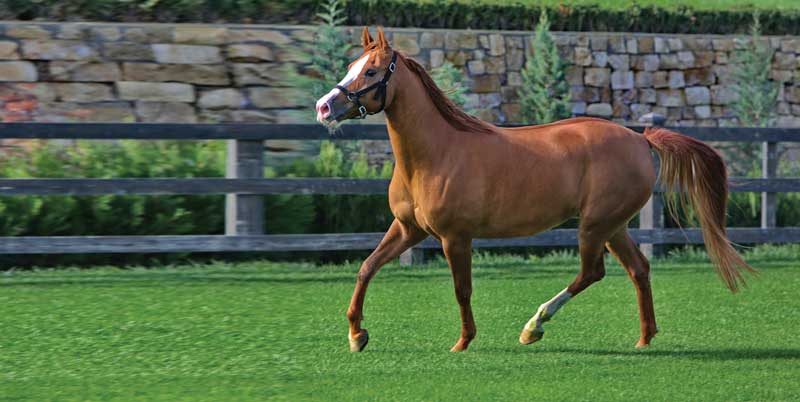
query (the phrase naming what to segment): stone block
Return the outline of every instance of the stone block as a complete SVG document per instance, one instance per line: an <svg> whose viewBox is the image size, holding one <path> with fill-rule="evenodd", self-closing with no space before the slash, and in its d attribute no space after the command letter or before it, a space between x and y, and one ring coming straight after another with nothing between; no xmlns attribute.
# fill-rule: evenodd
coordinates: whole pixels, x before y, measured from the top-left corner
<svg viewBox="0 0 800 402"><path fill-rule="evenodd" d="M445 55L444 51L438 49L434 49L429 52L430 60L430 64L431 68L436 68L441 66L444 62Z"/></svg>
<svg viewBox="0 0 800 402"><path fill-rule="evenodd" d="M693 110L694 110L694 114L697 118L702 119L706 119L711 118L711 107L708 105L701 105L699 106L695 106Z"/></svg>
<svg viewBox="0 0 800 402"><path fill-rule="evenodd" d="M782 70L794 70L797 66L797 60L796 56L792 53L777 52L774 56L772 66L773 69Z"/></svg>
<svg viewBox="0 0 800 402"><path fill-rule="evenodd" d="M489 43L488 49L489 55L496 56L505 55L505 43L504 36L500 34L489 34L488 37L488 45Z"/></svg>
<svg viewBox="0 0 800 402"><path fill-rule="evenodd" d="M607 68L595 68L593 67L584 69L584 81L585 85L595 87L607 87L610 83L610 70Z"/></svg>
<svg viewBox="0 0 800 402"><path fill-rule="evenodd" d="M705 86L713 85L715 82L715 77L713 72L711 68L698 68L696 69L691 69L683 71L684 75L685 83L688 86L702 85Z"/></svg>
<svg viewBox="0 0 800 402"><path fill-rule="evenodd" d="M155 59L158 63L185 64L213 64L223 62L219 48L214 46L186 45L162 44L153 44L152 47Z"/></svg>
<svg viewBox="0 0 800 402"><path fill-rule="evenodd" d="M659 106L672 107L681 107L685 105L685 103L682 91L678 89L662 89L657 91L657 102Z"/></svg>
<svg viewBox="0 0 800 402"><path fill-rule="evenodd" d="M119 28L115 26L97 26L89 28L88 34L91 40L100 41L110 42L119 40L121 37L121 33Z"/></svg>
<svg viewBox="0 0 800 402"><path fill-rule="evenodd" d="M689 51L681 51L677 53L677 57L679 65L679 68L684 69L691 68L695 66L695 57L693 53Z"/></svg>
<svg viewBox="0 0 800 402"><path fill-rule="evenodd" d="M467 68L470 75L480 75L486 73L486 68L485 63L481 60L472 60L467 63Z"/></svg>
<svg viewBox="0 0 800 402"><path fill-rule="evenodd" d="M565 77L567 81L570 85L583 85L583 78L584 74L583 67L579 66L573 66L575 65L566 67L565 72Z"/></svg>
<svg viewBox="0 0 800 402"><path fill-rule="evenodd" d="M19 59L19 55L17 51L18 49L18 45L16 42L6 41L0 41L0 59L5 60L14 60Z"/></svg>
<svg viewBox="0 0 800 402"><path fill-rule="evenodd" d="M123 79L127 81L137 81L166 82L170 81L183 82L206 85L228 85L230 82L224 65L198 65L176 64L138 63L123 63Z"/></svg>
<svg viewBox="0 0 800 402"><path fill-rule="evenodd" d="M53 83L25 82L17 83L0 83L0 102L10 102L22 100L29 100L34 99L40 102L51 102L56 100L56 91Z"/></svg>
<svg viewBox="0 0 800 402"><path fill-rule="evenodd" d="M634 38L628 38L626 41L626 47L627 53L632 54L637 54L639 53L638 48L638 43L636 39Z"/></svg>
<svg viewBox="0 0 800 402"><path fill-rule="evenodd" d="M438 48L444 47L444 34L437 32L422 32L420 39L420 46L427 49Z"/></svg>
<svg viewBox="0 0 800 402"><path fill-rule="evenodd" d="M608 55L607 53L603 51L598 51L600 52L593 52L592 55L593 60L592 65L596 67L606 67L608 64Z"/></svg>
<svg viewBox="0 0 800 402"><path fill-rule="evenodd" d="M708 105L711 101L711 95L710 91L707 87L703 86L697 86L693 87L689 87L685 88L685 92L686 102L689 105Z"/></svg>
<svg viewBox="0 0 800 402"><path fill-rule="evenodd" d="M104 57L111 60L130 61L154 61L154 54L150 45L133 42L119 42L115 43L103 43L103 53Z"/></svg>
<svg viewBox="0 0 800 402"><path fill-rule="evenodd" d="M716 38L712 40L712 46L715 51L729 51L734 50L734 43L733 39L729 38Z"/></svg>
<svg viewBox="0 0 800 402"><path fill-rule="evenodd" d="M182 25L178 24L173 31L173 42L181 44L212 45L217 45L226 43L227 39L228 29L224 27L203 26L189 25Z"/></svg>
<svg viewBox="0 0 800 402"><path fill-rule="evenodd" d="M671 70L673 71L669 71L668 82L668 86L671 88L681 88L685 86L685 79L683 71L675 70Z"/></svg>
<svg viewBox="0 0 800 402"><path fill-rule="evenodd" d="M247 103L245 98L238 90L229 88L204 91L200 94L197 104L199 107L209 109L235 109L244 107Z"/></svg>
<svg viewBox="0 0 800 402"><path fill-rule="evenodd" d="M259 87L253 87L248 89L250 100L253 105L259 108L263 108L267 109L274 108L291 108L303 106L307 106L305 100L305 93L295 88L281 88Z"/></svg>
<svg viewBox="0 0 800 402"><path fill-rule="evenodd" d="M5 30L5 36L18 39L47 39L51 37L51 32L43 27L38 25L9 25Z"/></svg>
<svg viewBox="0 0 800 402"><path fill-rule="evenodd" d="M608 37L604 36L599 33L595 33L590 37L591 49L594 51L599 51L606 52L608 49Z"/></svg>
<svg viewBox="0 0 800 402"><path fill-rule="evenodd" d="M57 102L53 103L42 103L34 116L34 121L41 122L124 122L131 123L137 120L128 102L81 103L62 102Z"/></svg>
<svg viewBox="0 0 800 402"><path fill-rule="evenodd" d="M696 51L699 50L713 50L712 41L710 38L706 38L691 36L683 38L684 43L687 49Z"/></svg>
<svg viewBox="0 0 800 402"><path fill-rule="evenodd" d="M716 53L711 51L698 51L694 53L694 60L693 67L709 67L713 65L715 61L716 57Z"/></svg>
<svg viewBox="0 0 800 402"><path fill-rule="evenodd" d="M793 70L771 70L769 78L777 82L787 82L793 80Z"/></svg>
<svg viewBox="0 0 800 402"><path fill-rule="evenodd" d="M133 82L135 81L120 81L116 83L118 96L122 100L154 101L161 102L194 102L195 98L194 86L183 83Z"/></svg>
<svg viewBox="0 0 800 402"><path fill-rule="evenodd" d="M647 88L648 89L639 89L639 102L642 103L654 104L657 100L657 93L655 89L651 89Z"/></svg>
<svg viewBox="0 0 800 402"><path fill-rule="evenodd" d="M626 71L630 69L630 60L628 55L618 54L614 54L609 56L608 61L612 69L617 70L622 70Z"/></svg>
<svg viewBox="0 0 800 402"><path fill-rule="evenodd" d="M268 63L234 63L232 66L234 81L237 86L258 85L273 85L281 83L286 80L286 72L285 67L276 64Z"/></svg>
<svg viewBox="0 0 800 402"><path fill-rule="evenodd" d="M119 66L115 63L97 63L85 62L63 61L54 61L49 64L49 73L52 79L59 81L74 81L97 82L112 82L122 80L122 75Z"/></svg>
<svg viewBox="0 0 800 402"><path fill-rule="evenodd" d="M227 46L227 56L229 60L240 62L251 62L270 61L274 61L275 57L270 48L262 45L252 44L235 44Z"/></svg>
<svg viewBox="0 0 800 402"><path fill-rule="evenodd" d="M503 102L517 102L519 98L519 87L505 86L501 88L501 98Z"/></svg>
<svg viewBox="0 0 800 402"><path fill-rule="evenodd" d="M668 70L681 68L681 64L676 54L660 54L659 57L659 68L662 69Z"/></svg>
<svg viewBox="0 0 800 402"><path fill-rule="evenodd" d="M495 75L484 75L482 76L474 77L472 81L472 92L477 93L490 93L499 91L501 86L499 76Z"/></svg>
<svg viewBox="0 0 800 402"><path fill-rule="evenodd" d="M638 37L637 40L637 46L639 53L645 54L654 52L654 37Z"/></svg>
<svg viewBox="0 0 800 402"><path fill-rule="evenodd" d="M582 66L589 66L593 64L593 60L592 53L588 48L579 47L575 48L573 61L575 65Z"/></svg>
<svg viewBox="0 0 800 402"><path fill-rule="evenodd" d="M464 66L468 59L468 56L466 52L462 50L456 51L446 51L446 59L456 66Z"/></svg>
<svg viewBox="0 0 800 402"><path fill-rule="evenodd" d="M414 56L420 53L420 48L417 37L417 33L394 33L393 38L392 47L406 53L408 56Z"/></svg>
<svg viewBox="0 0 800 402"><path fill-rule="evenodd" d="M571 105L571 112L573 116L581 115L585 115L586 113L587 106L586 102L579 101L577 102L572 102Z"/></svg>
<svg viewBox="0 0 800 402"><path fill-rule="evenodd" d="M581 86L571 86L570 97L573 101L581 101L589 103L596 103L601 101L601 96L599 88L593 88Z"/></svg>
<svg viewBox="0 0 800 402"><path fill-rule="evenodd" d="M617 35L609 37L608 41L609 45L610 52L615 53L626 53L627 51L624 37Z"/></svg>
<svg viewBox="0 0 800 402"><path fill-rule="evenodd" d="M507 85L512 86L522 86L522 78L520 73L516 72L509 72L507 75ZM569 72L569 68L567 71Z"/></svg>
<svg viewBox="0 0 800 402"><path fill-rule="evenodd" d="M785 38L780 41L780 49L782 52L793 53L800 53L800 38L795 37L793 38Z"/></svg>
<svg viewBox="0 0 800 402"><path fill-rule="evenodd" d="M520 71L523 66L525 61L525 57L524 50L520 48L511 48L507 50L505 58L508 71Z"/></svg>
<svg viewBox="0 0 800 402"><path fill-rule="evenodd" d="M669 53L670 51L669 45L667 39L662 37L655 37L654 40L654 51L657 53Z"/></svg>
<svg viewBox="0 0 800 402"><path fill-rule="evenodd" d="M173 26L153 24L153 25L134 27L129 27L124 31L123 36L124 40L132 42L143 43L171 43L174 39Z"/></svg>
<svg viewBox="0 0 800 402"><path fill-rule="evenodd" d="M666 39L669 47L669 51L674 52L680 51L684 49L684 45L682 39L678 37L671 37Z"/></svg>
<svg viewBox="0 0 800 402"><path fill-rule="evenodd" d="M590 104L586 107L586 115L593 116L603 117L607 118L613 116L613 109L610 103L594 103Z"/></svg>
<svg viewBox="0 0 800 402"><path fill-rule="evenodd" d="M660 63L658 55L646 55L638 56L634 58L634 69L638 70L649 71L658 71Z"/></svg>
<svg viewBox="0 0 800 402"><path fill-rule="evenodd" d="M247 42L264 42L282 46L291 44L291 39L283 33L277 30L269 29L228 29L227 40L228 43Z"/></svg>
<svg viewBox="0 0 800 402"><path fill-rule="evenodd" d="M669 86L668 75L668 71L655 71L652 76L653 82L653 88L665 88Z"/></svg>
<svg viewBox="0 0 800 402"><path fill-rule="evenodd" d="M79 41L53 40L46 41L42 40L24 40L22 43L22 51L24 58L31 60L88 60L97 58L98 54L94 49L87 44Z"/></svg>
<svg viewBox="0 0 800 402"><path fill-rule="evenodd" d="M477 34L470 32L463 32L449 31L445 33L445 48L449 50L464 49L474 49L478 47Z"/></svg>
<svg viewBox="0 0 800 402"><path fill-rule="evenodd" d="M714 105L727 105L735 101L738 97L735 91L732 87L728 86L720 85L715 85L710 87L711 97L711 103Z"/></svg>
<svg viewBox="0 0 800 402"><path fill-rule="evenodd" d="M490 57L484 60L486 67L486 72L489 74L502 74L506 72L505 58L501 57Z"/></svg>
<svg viewBox="0 0 800 402"><path fill-rule="evenodd" d="M141 122L158 123L196 123L198 120L194 109L189 103L173 102L161 102L141 101L136 103L136 112Z"/></svg>
<svg viewBox="0 0 800 402"><path fill-rule="evenodd" d="M59 100L67 102L86 103L90 103L107 101L111 101L115 99L112 93L110 85L95 83L62 83L56 85L56 90Z"/></svg>
<svg viewBox="0 0 800 402"><path fill-rule="evenodd" d="M640 71L635 73L635 88L649 88L653 86L653 73L648 71Z"/></svg>
<svg viewBox="0 0 800 402"><path fill-rule="evenodd" d="M36 68L33 63L25 61L2 61L0 64L0 81L35 82L38 78L38 73Z"/></svg>
<svg viewBox="0 0 800 402"><path fill-rule="evenodd" d="M630 89L634 88L634 73L631 71L614 71L611 75L611 89Z"/></svg>

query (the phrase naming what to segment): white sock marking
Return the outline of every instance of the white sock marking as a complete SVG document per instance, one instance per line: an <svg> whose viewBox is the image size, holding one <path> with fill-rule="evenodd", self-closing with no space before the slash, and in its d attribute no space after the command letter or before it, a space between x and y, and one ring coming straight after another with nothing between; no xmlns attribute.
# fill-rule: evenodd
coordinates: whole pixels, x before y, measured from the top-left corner
<svg viewBox="0 0 800 402"><path fill-rule="evenodd" d="M542 325L543 323L553 317L558 310L571 298L572 294L566 289L564 289L551 299L539 306L538 310L525 326L525 329L529 331L539 332L543 332Z"/></svg>

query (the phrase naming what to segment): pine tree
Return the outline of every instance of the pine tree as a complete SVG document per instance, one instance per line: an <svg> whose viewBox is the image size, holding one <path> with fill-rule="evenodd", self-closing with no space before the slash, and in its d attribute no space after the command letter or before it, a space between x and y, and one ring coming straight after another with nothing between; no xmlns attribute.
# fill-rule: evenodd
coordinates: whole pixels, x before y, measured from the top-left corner
<svg viewBox="0 0 800 402"><path fill-rule="evenodd" d="M339 0L329 0L322 5L323 11L316 15L321 21L316 28L313 52L309 68L319 79L315 80L312 90L315 97L321 97L337 84L340 79L346 75L349 62L349 53L352 47L347 37L340 27L347 20L343 14L343 7Z"/></svg>
<svg viewBox="0 0 800 402"><path fill-rule="evenodd" d="M543 10L536 28L534 38L528 53L526 63L521 73L522 79L522 86L520 90L520 103L522 116L526 123L537 124L547 123L570 116L569 86L565 79L565 66L558 53L557 48L549 31L550 25L547 15Z"/></svg>
<svg viewBox="0 0 800 402"><path fill-rule="evenodd" d="M751 36L744 49L738 52L734 57L735 65L732 74L735 84L733 88L737 98L730 106L742 126L757 127L767 127L772 121L775 114L780 83L770 80L771 63L775 52L765 41L761 36L759 19L756 13L750 29Z"/></svg>
<svg viewBox="0 0 800 402"><path fill-rule="evenodd" d="M457 105L463 108L467 100L466 96L467 90L464 83L464 74L450 62L446 61L441 66L431 69L431 77L439 88L447 95L447 97Z"/></svg>

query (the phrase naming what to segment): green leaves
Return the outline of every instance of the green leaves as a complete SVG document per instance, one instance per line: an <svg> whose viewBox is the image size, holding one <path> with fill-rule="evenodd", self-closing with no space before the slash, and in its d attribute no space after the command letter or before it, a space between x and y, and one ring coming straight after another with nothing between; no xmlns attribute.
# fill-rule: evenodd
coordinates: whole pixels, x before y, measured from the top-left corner
<svg viewBox="0 0 800 402"><path fill-rule="evenodd" d="M431 70L430 75L436 84L447 96L447 97L457 105L463 108L467 101L466 95L467 91L467 87L464 83L464 73L456 67L451 62L447 61L440 66ZM470 114L474 110L465 110Z"/></svg>
<svg viewBox="0 0 800 402"><path fill-rule="evenodd" d="M761 38L759 18L758 14L754 14L750 37L742 40L745 44L744 48L735 54L732 74L735 84L733 88L737 96L736 100L731 104L731 108L742 126L755 127L768 127L775 116L780 83L770 79L771 66L775 52L768 44L768 38Z"/></svg>
<svg viewBox="0 0 800 402"><path fill-rule="evenodd" d="M528 49L526 64L521 72L522 86L519 91L520 99L521 113L525 123L542 124L565 118L570 116L569 87L564 78L565 72L565 66L558 53L557 48L549 32L550 23L546 13L542 11L534 36Z"/></svg>

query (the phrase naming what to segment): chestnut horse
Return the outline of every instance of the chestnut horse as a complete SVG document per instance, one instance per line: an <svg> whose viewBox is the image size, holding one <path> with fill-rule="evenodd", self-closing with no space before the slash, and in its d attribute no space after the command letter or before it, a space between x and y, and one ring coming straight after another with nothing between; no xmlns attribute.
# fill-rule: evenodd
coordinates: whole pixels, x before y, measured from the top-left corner
<svg viewBox="0 0 800 402"><path fill-rule="evenodd" d="M512 128L496 127L463 112L440 91L420 64L391 49L380 27L375 41L365 27L362 36L364 54L351 64L347 76L316 104L317 120L333 129L342 121L384 111L396 162L389 190L389 203L395 218L380 244L361 266L348 312L350 350L359 352L367 345L368 331L360 326L365 294L370 281L382 266L430 235L439 240L451 270L462 321L461 336L451 351L464 351L477 333L471 307L471 239L534 235L555 226L572 217L579 216L580 271L572 283L540 307L523 328L519 341L525 345L543 338L543 326L564 303L604 277L604 246L616 257L627 272L637 291L641 331L637 347L647 346L657 331L650 284L649 263L627 232L627 223L647 202L657 181L650 150L654 148L661 158L660 182L677 196L671 199L681 205L690 202L702 228L703 238L718 274L733 292L743 280L742 270L753 270L732 247L725 232L727 193L726 167L716 151L700 141L663 129L646 130L644 136L620 125L597 118L576 118L543 125Z"/></svg>

